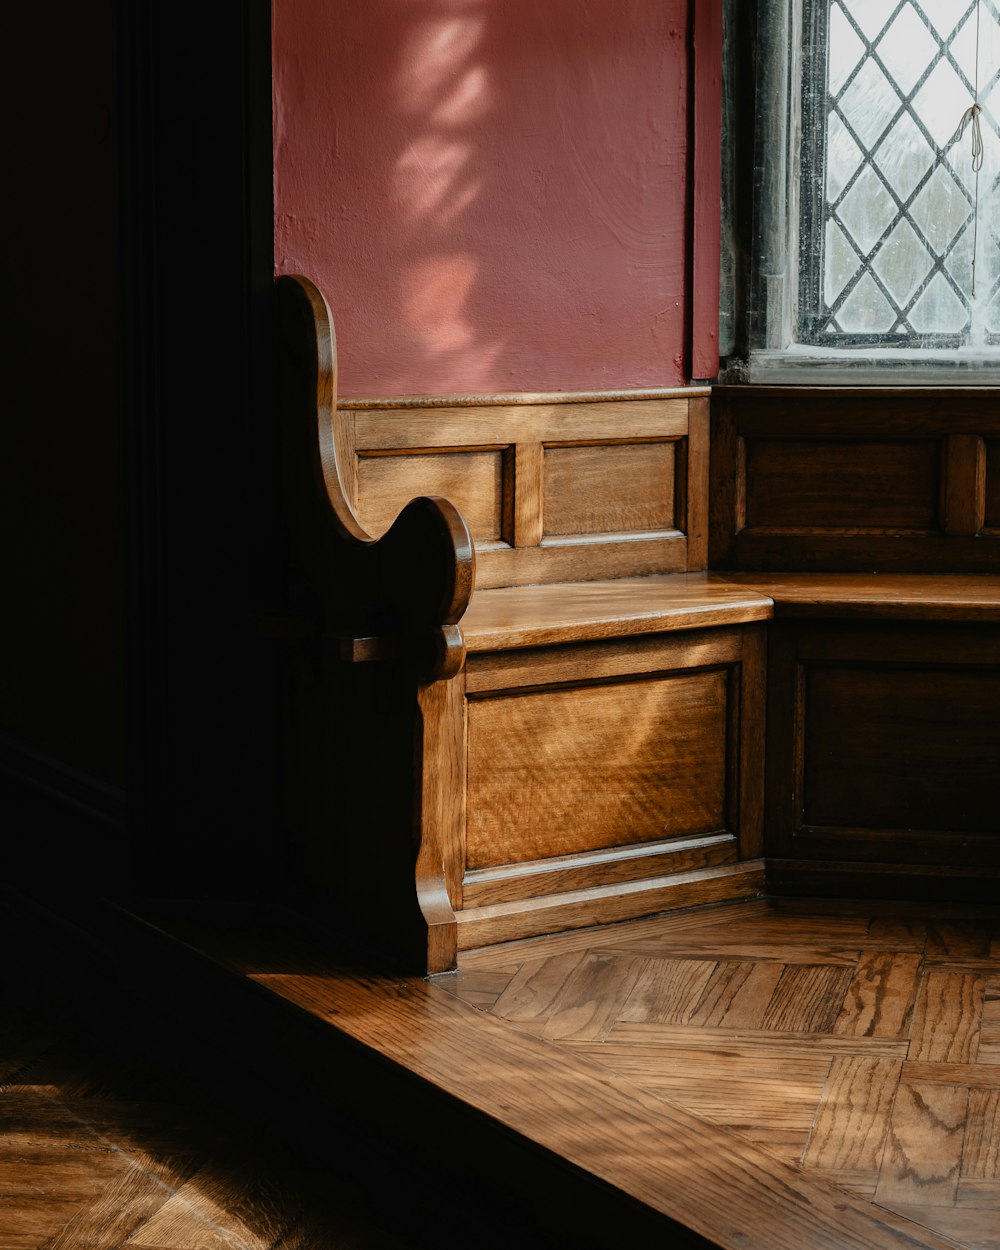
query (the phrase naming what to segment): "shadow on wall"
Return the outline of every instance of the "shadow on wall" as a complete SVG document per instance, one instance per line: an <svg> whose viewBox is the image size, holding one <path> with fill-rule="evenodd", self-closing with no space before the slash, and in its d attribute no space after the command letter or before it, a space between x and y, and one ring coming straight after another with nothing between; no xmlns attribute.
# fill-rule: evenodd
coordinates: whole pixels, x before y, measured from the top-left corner
<svg viewBox="0 0 1000 1250"><path fill-rule="evenodd" d="M274 0L276 262L279 272L305 272L323 287L337 319L344 395L420 394L673 385L683 382L687 173L687 0L369 0L369 4Z"/></svg>

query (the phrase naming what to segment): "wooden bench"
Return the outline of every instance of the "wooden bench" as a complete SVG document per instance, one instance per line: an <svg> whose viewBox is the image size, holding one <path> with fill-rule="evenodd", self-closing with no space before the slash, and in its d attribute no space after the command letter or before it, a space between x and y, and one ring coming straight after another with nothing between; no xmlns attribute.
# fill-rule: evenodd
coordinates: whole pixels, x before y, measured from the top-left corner
<svg viewBox="0 0 1000 1250"><path fill-rule="evenodd" d="M701 388L611 396L553 395L336 402L336 355L329 307L306 279L279 282L288 363L285 405L293 540L318 639L343 660L383 659L383 666L334 664L321 682L310 669L297 689L299 792L315 796L295 812L303 872L353 932L379 938L428 971L452 967L458 949L749 895L769 891L940 897L942 869L955 899L988 901L1000 874L994 794L1000 775L1000 648L993 628L1000 612L1000 423L985 392L796 392L723 388L712 418L712 517L708 508L708 393ZM353 736L331 756L310 754L329 738L332 707ZM709 520L715 573L706 572Z"/></svg>
<svg viewBox="0 0 1000 1250"><path fill-rule="evenodd" d="M420 949L420 963L431 971L452 967L458 948L749 895L761 890L763 629L771 610L768 597L707 576L709 392L702 388L590 396L561 394L444 401L336 401L336 352L329 310L320 292L304 278L279 281L286 363L287 492L293 501L292 545L303 566L304 597L320 599L320 632L348 658L394 657L393 708L382 719L365 713L377 679L339 677L327 693L367 741L406 719L401 703L413 706L417 781L411 866L420 912L396 944ZM362 881L368 912L339 897L353 927L382 934L404 908L404 882L386 883L386 863L407 857L390 824L407 820L400 806L383 820L376 851L359 864L357 847L323 854L321 829L302 835L306 875ZM395 758L386 753L383 787L409 787L401 728ZM373 799L365 760L355 751L345 770ZM345 808L329 813L328 841L333 822L345 823ZM357 820L381 823L359 806Z"/></svg>

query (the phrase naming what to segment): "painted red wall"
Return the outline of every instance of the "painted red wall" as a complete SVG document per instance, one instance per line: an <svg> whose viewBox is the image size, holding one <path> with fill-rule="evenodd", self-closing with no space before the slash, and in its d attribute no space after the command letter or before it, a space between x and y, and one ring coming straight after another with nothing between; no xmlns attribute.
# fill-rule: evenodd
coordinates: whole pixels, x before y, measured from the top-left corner
<svg viewBox="0 0 1000 1250"><path fill-rule="evenodd" d="M595 389L672 385L684 382L690 315L686 286L688 239L689 0L274 0L276 269L310 275L328 295L337 323L344 396Z"/></svg>

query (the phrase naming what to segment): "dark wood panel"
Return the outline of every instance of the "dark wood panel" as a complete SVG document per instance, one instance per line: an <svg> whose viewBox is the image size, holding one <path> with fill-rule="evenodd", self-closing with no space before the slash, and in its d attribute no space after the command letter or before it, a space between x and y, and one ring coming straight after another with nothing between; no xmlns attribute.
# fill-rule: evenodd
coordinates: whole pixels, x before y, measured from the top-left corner
<svg viewBox="0 0 1000 1250"><path fill-rule="evenodd" d="M726 828L728 680L725 670L689 674L681 673L608 685L554 690L473 701L469 706L469 787L466 864L472 869L676 836L715 832Z"/></svg>
<svg viewBox="0 0 1000 1250"><path fill-rule="evenodd" d="M1000 571L1000 411L995 392L986 388L944 389L717 387L712 394L710 567L779 571L790 570L974 573Z"/></svg>
<svg viewBox="0 0 1000 1250"><path fill-rule="evenodd" d="M544 533L550 535L674 529L675 444L671 442L652 442L643 444L603 445L546 448L544 456Z"/></svg>
<svg viewBox="0 0 1000 1250"><path fill-rule="evenodd" d="M939 526L941 451L940 441L881 441L748 439L746 445L746 523L748 527L793 528L848 528L930 530Z"/></svg>
<svg viewBox="0 0 1000 1250"><path fill-rule="evenodd" d="M987 441L986 448L985 516L984 522L987 529L1000 530L1000 439Z"/></svg>
<svg viewBox="0 0 1000 1250"><path fill-rule="evenodd" d="M1000 653L993 629L950 625L874 624L778 620L770 635L766 796L769 886L783 892L797 888L829 893L948 898L985 897L976 873L984 880L1000 872L1000 831L996 817L996 789L1000 771ZM802 862L797 877L793 860Z"/></svg>
<svg viewBox="0 0 1000 1250"><path fill-rule="evenodd" d="M997 831L997 787L1000 777L1000 670L968 670L876 669L860 666L810 666L805 670L804 789L804 824L877 829L949 830L956 833Z"/></svg>

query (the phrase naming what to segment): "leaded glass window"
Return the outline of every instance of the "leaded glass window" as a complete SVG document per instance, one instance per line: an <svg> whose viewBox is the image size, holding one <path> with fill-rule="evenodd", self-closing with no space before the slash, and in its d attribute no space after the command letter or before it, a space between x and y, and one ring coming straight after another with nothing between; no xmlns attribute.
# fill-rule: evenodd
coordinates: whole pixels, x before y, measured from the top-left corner
<svg viewBox="0 0 1000 1250"><path fill-rule="evenodd" d="M917 347L983 346L1000 342L1000 12L994 0L806 0L804 46L813 52L804 56L802 194L803 227L800 236L799 341L833 348L872 344ZM978 100L983 153L978 173L973 162L973 123L955 138L964 114Z"/></svg>

